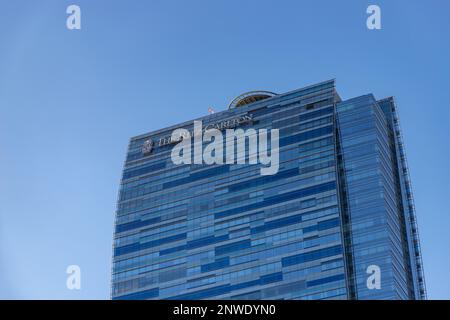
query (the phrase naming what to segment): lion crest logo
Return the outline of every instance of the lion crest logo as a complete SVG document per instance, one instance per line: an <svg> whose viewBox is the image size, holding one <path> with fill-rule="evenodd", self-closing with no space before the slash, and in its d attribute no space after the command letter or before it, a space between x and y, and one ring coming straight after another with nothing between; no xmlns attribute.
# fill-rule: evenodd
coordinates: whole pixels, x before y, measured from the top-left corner
<svg viewBox="0 0 450 320"><path fill-rule="evenodd" d="M151 139L149 139L145 141L142 148L142 152L144 155L148 155L149 154L153 151L154 143Z"/></svg>

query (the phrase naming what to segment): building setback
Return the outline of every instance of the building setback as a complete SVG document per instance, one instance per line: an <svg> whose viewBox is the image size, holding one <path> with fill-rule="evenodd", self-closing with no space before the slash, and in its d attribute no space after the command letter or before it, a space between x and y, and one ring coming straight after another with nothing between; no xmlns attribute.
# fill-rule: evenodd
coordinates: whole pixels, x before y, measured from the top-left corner
<svg viewBox="0 0 450 320"><path fill-rule="evenodd" d="M199 119L206 128L279 129L279 171L273 175L260 175L260 164L208 165L176 165L172 163L170 154L175 142L170 140L172 131L179 128L194 130L192 121L131 138L122 177L115 222L111 295L113 299L426 299L426 293L418 233L410 182L394 98L378 100L371 94L343 101L336 92L334 79L283 94L256 92L241 95L231 103L229 109ZM380 288L370 288L367 283L374 265L380 269Z"/></svg>

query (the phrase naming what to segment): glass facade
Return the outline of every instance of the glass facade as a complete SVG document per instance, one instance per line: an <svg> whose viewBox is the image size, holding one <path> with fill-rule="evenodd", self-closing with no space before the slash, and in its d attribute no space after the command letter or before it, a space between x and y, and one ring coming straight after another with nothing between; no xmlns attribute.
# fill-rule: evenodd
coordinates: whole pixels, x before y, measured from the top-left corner
<svg viewBox="0 0 450 320"><path fill-rule="evenodd" d="M414 207L395 103L392 98L377 101L371 94L342 102L336 91L334 79L284 94L275 95L199 119L204 125L213 127L220 123L229 123L238 117L251 116L251 122L236 123L240 129L279 129L279 171L273 175L260 175L261 164L174 165L170 156L173 144L155 143L144 153L147 141L164 141L177 128L193 129L193 121L131 138L121 183L115 223L111 295L113 299L425 299L426 295ZM368 265L378 265L381 271L381 289L367 289Z"/></svg>

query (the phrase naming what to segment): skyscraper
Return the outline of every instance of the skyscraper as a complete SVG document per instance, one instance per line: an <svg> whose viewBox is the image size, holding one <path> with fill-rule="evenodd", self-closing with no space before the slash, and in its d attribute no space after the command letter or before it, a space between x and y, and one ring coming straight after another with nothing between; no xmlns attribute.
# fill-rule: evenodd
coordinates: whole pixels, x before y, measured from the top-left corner
<svg viewBox="0 0 450 320"><path fill-rule="evenodd" d="M279 169L274 175L261 175L262 164L173 164L171 152L178 141L171 138L172 132L180 127L194 133L192 121L131 138L125 163L116 213L112 278L112 299L426 299L426 292L415 212L407 166L394 98L378 100L371 94L343 101L336 92L334 79L283 94L261 91L246 93L233 100L227 110L213 113L200 119L205 127L224 131L230 128L249 129L279 129Z"/></svg>

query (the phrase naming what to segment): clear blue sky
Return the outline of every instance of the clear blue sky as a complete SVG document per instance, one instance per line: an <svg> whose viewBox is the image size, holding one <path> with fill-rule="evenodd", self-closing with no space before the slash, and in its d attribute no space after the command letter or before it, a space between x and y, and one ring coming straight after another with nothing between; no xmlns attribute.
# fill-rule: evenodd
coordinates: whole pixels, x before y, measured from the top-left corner
<svg viewBox="0 0 450 320"><path fill-rule="evenodd" d="M449 117L450 85L450 1L267 1L263 0L121 1L4 1L0 4L0 298L108 299L113 222L121 172L129 137L207 114L208 106L222 111L233 97L248 90L263 89L281 93L335 77L339 92L344 99L373 92L378 98L393 95L397 98L415 195L429 298L450 298L450 210L448 204L450 193ZM382 11L382 31L369 31L366 27L366 9L369 4L379 4ZM69 31L66 27L66 6L78 3L82 12L82 30ZM79 292L66 289L66 266L78 264L82 271L82 288Z"/></svg>

